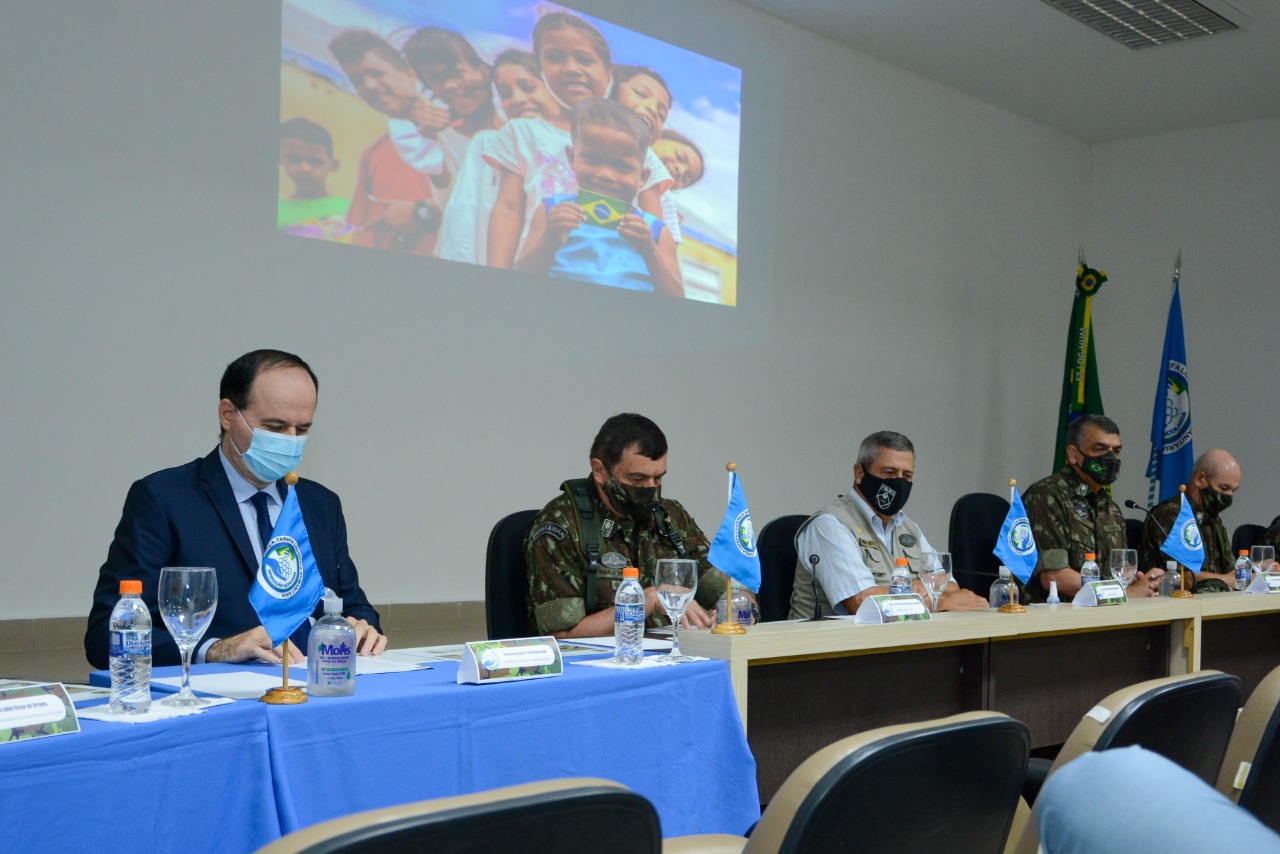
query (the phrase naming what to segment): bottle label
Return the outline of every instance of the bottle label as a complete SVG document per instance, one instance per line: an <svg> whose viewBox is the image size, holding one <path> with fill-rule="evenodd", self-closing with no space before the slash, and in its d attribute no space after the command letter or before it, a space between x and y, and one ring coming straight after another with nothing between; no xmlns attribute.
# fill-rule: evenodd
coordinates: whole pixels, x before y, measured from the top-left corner
<svg viewBox="0 0 1280 854"><path fill-rule="evenodd" d="M353 647L345 638L321 637L315 644L314 655L316 660L312 668L317 685L337 687L347 685L355 676Z"/></svg>
<svg viewBox="0 0 1280 854"><path fill-rule="evenodd" d="M109 656L114 657L120 657L124 655L133 655L150 656L152 651L151 634L149 630L122 630L110 632L110 647Z"/></svg>
<svg viewBox="0 0 1280 854"><path fill-rule="evenodd" d="M615 623L634 622L643 623L645 618L643 604L617 604L615 607Z"/></svg>

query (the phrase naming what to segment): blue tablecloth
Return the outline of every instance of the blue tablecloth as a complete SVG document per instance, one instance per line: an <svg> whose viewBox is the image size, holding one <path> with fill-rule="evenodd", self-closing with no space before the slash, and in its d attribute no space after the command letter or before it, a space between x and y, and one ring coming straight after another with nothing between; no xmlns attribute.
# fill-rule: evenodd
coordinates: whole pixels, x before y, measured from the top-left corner
<svg viewBox="0 0 1280 854"><path fill-rule="evenodd" d="M703 832L743 833L759 816L754 760L747 745L724 662L710 661L636 671L603 670L568 663L561 678L480 686L456 684L456 664L439 662L432 670L360 676L355 697L314 698L302 706L279 707L246 700L193 716L155 724L123 725L84 721L84 733L0 747L0 837L24 850L78 849L121 850L134 846L108 835L117 814L159 829L142 847L248 852L285 832L356 811L556 777L593 776L616 780L649 799L659 811L664 837ZM204 665L195 672L243 669L233 665ZM176 675L180 668L159 668L155 676Z"/></svg>

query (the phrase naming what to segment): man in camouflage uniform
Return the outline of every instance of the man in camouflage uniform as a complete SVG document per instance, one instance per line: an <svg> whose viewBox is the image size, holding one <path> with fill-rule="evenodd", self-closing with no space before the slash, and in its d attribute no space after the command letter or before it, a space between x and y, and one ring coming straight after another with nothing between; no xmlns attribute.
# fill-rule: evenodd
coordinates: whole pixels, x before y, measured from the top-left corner
<svg viewBox="0 0 1280 854"><path fill-rule="evenodd" d="M1120 469L1121 440L1116 422L1102 415L1084 415L1069 424L1066 439L1067 463L1062 470L1033 484L1024 495L1024 502L1038 551L1038 562L1024 591L1028 602L1045 602L1051 581L1056 581L1060 598L1064 601L1072 599L1082 586L1079 568L1088 552L1094 554L1104 580L1108 579L1107 559L1111 549L1126 548L1125 520L1119 508L1112 500L1104 487L1114 482ZM1164 572L1157 568L1146 572L1138 572L1126 592L1130 598L1158 595L1158 578Z"/></svg>
<svg viewBox="0 0 1280 854"><path fill-rule="evenodd" d="M699 562L698 592L685 614L689 626L711 627L716 602L725 589L727 578L708 563L709 542L687 511L676 501L661 498L661 482L666 472L667 443L663 433L652 420L629 412L608 419L597 434L590 452L591 476L564 482L561 494L546 505L531 524L525 542L529 576L529 619L531 631L565 637L612 636L614 595L626 566L637 566L646 596L645 610L648 626L658 626L668 622L656 595L655 576L658 559L684 557Z"/></svg>
<svg viewBox="0 0 1280 854"><path fill-rule="evenodd" d="M1277 516L1271 523L1256 543L1256 545L1270 545L1280 553L1280 516Z"/></svg>
<svg viewBox="0 0 1280 854"><path fill-rule="evenodd" d="M1234 556L1231 552L1229 536L1219 514L1231 505L1234 493L1240 487L1241 471L1238 462L1225 450L1213 449L1200 456L1194 463L1185 494L1194 514L1203 545L1205 559L1201 572L1195 573L1196 592L1220 592L1234 589ZM1154 507L1144 522L1140 550L1140 569L1162 568L1168 559L1161 548L1181 510L1181 495L1176 495Z"/></svg>

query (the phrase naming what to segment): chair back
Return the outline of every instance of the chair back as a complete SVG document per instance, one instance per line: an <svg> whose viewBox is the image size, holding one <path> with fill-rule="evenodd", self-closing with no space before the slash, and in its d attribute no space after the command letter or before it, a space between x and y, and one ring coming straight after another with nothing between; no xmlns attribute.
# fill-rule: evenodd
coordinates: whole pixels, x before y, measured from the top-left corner
<svg viewBox="0 0 1280 854"><path fill-rule="evenodd" d="M959 498L953 506L950 520L948 541L953 563L953 577L958 585L986 598L991 585L998 576L999 559L993 554L1001 528L1010 506L1009 502L1000 496L987 493L970 493Z"/></svg>
<svg viewBox="0 0 1280 854"><path fill-rule="evenodd" d="M1142 534L1144 522L1138 519L1125 518L1125 531L1126 547L1130 549L1139 550L1141 547Z"/></svg>
<svg viewBox="0 0 1280 854"><path fill-rule="evenodd" d="M1237 720L1218 776L1216 789L1251 812L1261 821L1275 831L1280 832L1280 666L1262 680L1250 696Z"/></svg>
<svg viewBox="0 0 1280 854"><path fill-rule="evenodd" d="M856 850L862 854L952 851L998 854L1002 849L1019 801L1019 793L1031 740L1026 725L998 713L974 712L921 723L880 728L841 740L807 758L783 783L753 831L742 854L796 854ZM902 798L903 809L885 809L888 798ZM937 794L925 806L920 798L923 793Z"/></svg>
<svg viewBox="0 0 1280 854"><path fill-rule="evenodd" d="M798 530L809 517L802 514L796 514L778 517L767 523L761 530L757 538L757 548L761 566L761 586L757 599L762 621L786 620L789 615L797 556L794 540Z"/></svg>
<svg viewBox="0 0 1280 854"><path fill-rule="evenodd" d="M1240 678L1207 669L1196 673L1145 681L1114 692L1099 703L1082 718L1062 747L1049 772L1049 776L1078 756L1091 751L1136 745L1160 754L1211 784L1217 779L1242 696ZM1016 848L1017 854L1034 854L1039 846L1037 809L1034 805Z"/></svg>
<svg viewBox="0 0 1280 854"><path fill-rule="evenodd" d="M1246 523L1238 526L1233 533L1231 547L1233 555L1238 555L1240 550L1248 550L1257 544L1266 530L1264 526L1256 524Z"/></svg>
<svg viewBox="0 0 1280 854"><path fill-rule="evenodd" d="M492 640L527 636L530 632L527 602L529 583L524 543L526 531L539 510L522 510L508 515L500 520L491 531L486 550L485 585L485 608L488 638Z"/></svg>
<svg viewBox="0 0 1280 854"><path fill-rule="evenodd" d="M646 799L611 781L588 778L570 778L509 787L468 795L430 800L356 814L313 825L286 836L262 849L259 854L412 854L435 851L466 852L470 854L522 854L541 851L576 854L658 854L661 849L661 830L655 809Z"/></svg>

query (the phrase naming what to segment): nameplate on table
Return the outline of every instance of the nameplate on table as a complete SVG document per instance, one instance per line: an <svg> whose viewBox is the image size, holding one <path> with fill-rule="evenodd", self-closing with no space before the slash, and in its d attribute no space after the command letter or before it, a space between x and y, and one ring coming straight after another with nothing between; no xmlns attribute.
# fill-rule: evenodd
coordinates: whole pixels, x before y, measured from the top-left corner
<svg viewBox="0 0 1280 854"><path fill-rule="evenodd" d="M856 612L854 622L861 624L880 624L929 620L932 616L918 593L902 594L875 595L865 599Z"/></svg>
<svg viewBox="0 0 1280 854"><path fill-rule="evenodd" d="M459 666L457 684L480 684L528 680L563 675L563 660L555 637L543 637L467 642L463 647L463 656Z"/></svg>
<svg viewBox="0 0 1280 854"><path fill-rule="evenodd" d="M1124 588L1117 581L1093 581L1083 585L1074 598L1073 605L1080 607L1089 607L1119 605L1127 602L1127 596Z"/></svg>
<svg viewBox="0 0 1280 854"><path fill-rule="evenodd" d="M0 744L77 732L80 728L74 707L62 683L42 683L0 682Z"/></svg>
<svg viewBox="0 0 1280 854"><path fill-rule="evenodd" d="M1263 593L1263 594L1280 592L1280 572L1260 572L1255 574L1250 584L1246 589L1246 592L1253 593Z"/></svg>

